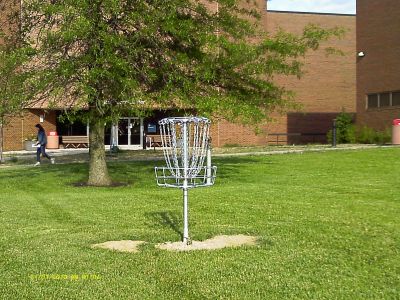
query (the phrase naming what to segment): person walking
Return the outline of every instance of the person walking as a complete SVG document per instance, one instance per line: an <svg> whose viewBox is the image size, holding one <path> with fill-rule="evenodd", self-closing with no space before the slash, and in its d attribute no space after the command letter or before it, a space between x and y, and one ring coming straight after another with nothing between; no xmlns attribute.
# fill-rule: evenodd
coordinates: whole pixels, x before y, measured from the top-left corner
<svg viewBox="0 0 400 300"><path fill-rule="evenodd" d="M37 145L37 161L35 165L33 166L38 166L41 164L40 159L41 154L44 157L48 158L51 162L53 164L55 163L55 159L50 157L46 152L47 138L45 131L41 124L37 124L34 126L38 129L37 140L36 147Z"/></svg>

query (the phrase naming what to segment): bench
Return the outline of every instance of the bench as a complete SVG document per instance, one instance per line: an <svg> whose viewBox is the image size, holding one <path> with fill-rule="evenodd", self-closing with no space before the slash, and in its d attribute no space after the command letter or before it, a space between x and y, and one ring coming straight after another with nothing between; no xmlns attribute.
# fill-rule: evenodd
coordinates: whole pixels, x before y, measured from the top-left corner
<svg viewBox="0 0 400 300"><path fill-rule="evenodd" d="M150 148L151 146L155 150L156 147L161 147L163 146L162 142L161 135L147 135L146 138L146 146ZM167 141L169 145L170 138L168 135L167 140Z"/></svg>
<svg viewBox="0 0 400 300"><path fill-rule="evenodd" d="M73 147L73 148L77 148L81 147L88 148L89 144L89 140L88 136L62 136L62 142L64 146L64 148Z"/></svg>
<svg viewBox="0 0 400 300"><path fill-rule="evenodd" d="M267 137L267 144L269 145L273 143L277 146L280 145L287 145L289 141L290 136L291 137L293 138L291 139L300 137L302 135L299 133L269 133Z"/></svg>
<svg viewBox="0 0 400 300"><path fill-rule="evenodd" d="M268 134L267 139L267 143L268 145L273 144L277 145L298 144L304 144L320 142L320 143L324 143L326 138L326 133L271 133L273 134Z"/></svg>

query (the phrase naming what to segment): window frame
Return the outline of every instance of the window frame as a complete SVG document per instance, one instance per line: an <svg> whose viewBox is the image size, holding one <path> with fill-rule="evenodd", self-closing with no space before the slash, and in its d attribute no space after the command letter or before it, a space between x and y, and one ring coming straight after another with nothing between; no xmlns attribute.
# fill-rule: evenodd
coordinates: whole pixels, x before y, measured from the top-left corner
<svg viewBox="0 0 400 300"><path fill-rule="evenodd" d="M367 93L365 97L366 97L366 101L365 106L366 110L386 109L395 108L400 108L400 101L398 105L393 105L393 95L396 93L400 94L400 90L394 90L392 91L386 91L371 93ZM381 103L381 98L383 94L389 94L389 105L387 106L382 106ZM369 102L370 96L374 96L376 95L377 97L377 106L375 107L370 107L369 105L370 103Z"/></svg>

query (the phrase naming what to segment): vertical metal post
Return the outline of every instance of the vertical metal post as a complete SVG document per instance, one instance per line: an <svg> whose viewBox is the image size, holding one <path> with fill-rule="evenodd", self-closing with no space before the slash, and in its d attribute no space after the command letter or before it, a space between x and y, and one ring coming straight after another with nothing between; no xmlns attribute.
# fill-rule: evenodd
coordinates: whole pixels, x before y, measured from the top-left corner
<svg viewBox="0 0 400 300"><path fill-rule="evenodd" d="M143 118L139 118L140 124L140 147L143 149L145 149L145 145L144 147L145 142L144 135L145 135L144 130L144 122Z"/></svg>
<svg viewBox="0 0 400 300"><path fill-rule="evenodd" d="M115 152L117 151L117 147L118 129L118 125L112 124L111 126L110 147L111 152Z"/></svg>
<svg viewBox="0 0 400 300"><path fill-rule="evenodd" d="M184 224L183 239L183 243L187 244L188 246L190 243L189 235L188 222L188 177L187 179L188 173L188 144L187 146L188 138L188 133L187 122L183 122L183 163L184 171L183 169L184 174L183 191L183 220Z"/></svg>
<svg viewBox="0 0 400 300"><path fill-rule="evenodd" d="M183 234L183 243L187 245L191 244L190 243L189 233L188 224L188 190L189 189L185 188L183 190L183 216L184 227ZM187 181L186 179L185 181Z"/></svg>
<svg viewBox="0 0 400 300"><path fill-rule="evenodd" d="M114 149L114 131L113 124L111 125L110 134L110 152L112 153Z"/></svg>
<svg viewBox="0 0 400 300"><path fill-rule="evenodd" d="M332 147L336 147L337 143L337 134L336 129L337 131L336 123L336 119L333 120L332 136Z"/></svg>
<svg viewBox="0 0 400 300"><path fill-rule="evenodd" d="M206 181L207 185L211 185L211 177L212 175L211 170L212 166L211 157L211 138L209 138L207 142L207 171L206 176L207 174L207 179Z"/></svg>

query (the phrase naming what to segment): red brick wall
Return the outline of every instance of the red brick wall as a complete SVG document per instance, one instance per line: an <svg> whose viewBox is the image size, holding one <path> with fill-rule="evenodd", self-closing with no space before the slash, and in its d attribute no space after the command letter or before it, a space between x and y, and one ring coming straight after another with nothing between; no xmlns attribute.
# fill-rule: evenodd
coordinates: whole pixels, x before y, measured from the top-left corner
<svg viewBox="0 0 400 300"><path fill-rule="evenodd" d="M4 133L4 151L17 150L22 150L24 146L23 144L25 139L31 136L36 136L37 132L35 125L40 122L40 115L44 115L44 121L41 125L45 128L46 132L56 130L56 115L55 111L51 111L45 112L42 110L26 110L21 116L17 116L13 117L9 120L8 124L5 128Z"/></svg>
<svg viewBox="0 0 400 300"><path fill-rule="evenodd" d="M231 123L225 120L221 119L222 120L215 120L212 124L211 131L212 143L214 147L221 147L225 145L266 145L266 138L265 134L256 135L254 129L240 125Z"/></svg>
<svg viewBox="0 0 400 300"><path fill-rule="evenodd" d="M310 23L326 28L341 26L348 30L347 34L342 40L334 39L323 44L319 50L308 54L305 58L305 74L301 79L284 77L276 78L278 83L295 92L295 98L297 102L302 104L302 109L297 112L291 112L280 118L278 122L267 127L270 133L281 132L311 134L325 133L329 130L336 115L344 109L351 113L355 112L356 84L355 78L356 74L355 64L356 60L355 54L356 48L356 16L338 15L268 12L266 28L271 32L281 27L287 31L300 34L303 28ZM325 47L334 47L344 52L344 56L332 55L326 56ZM317 136L311 135L305 138L304 142L324 142L324 136Z"/></svg>
<svg viewBox="0 0 400 300"><path fill-rule="evenodd" d="M357 52L362 51L365 53L365 57L357 58L357 125L362 126L366 125L379 131L391 126L393 118L400 118L400 107L377 108L373 109L366 109L366 95L372 93L377 93L391 91L400 91L400 0L359 0L357 3Z"/></svg>
<svg viewBox="0 0 400 300"><path fill-rule="evenodd" d="M18 27L18 22L19 22L18 18L18 14L20 6L20 0L4 0L0 1L0 25L1 31L2 31L7 35L14 33ZM0 43L2 42L2 38L0 36Z"/></svg>
<svg viewBox="0 0 400 300"><path fill-rule="evenodd" d="M264 133L255 136L254 130L222 121L213 125L213 145L220 146L227 144L256 145L264 145L269 141L274 144L276 140L275 134L282 134L289 133L288 139L284 136L278 136L279 141L291 143L326 142L325 135L332 125L332 121L343 108L350 113L354 113L356 109L356 20L355 16L339 15L270 12L262 20L265 31L274 32L280 27L289 32L300 34L305 26L311 23L326 27L341 26L349 30L343 40L336 39L323 44L320 50L308 54L305 59L305 75L299 80L293 77L276 77L277 83L288 88L296 93L295 100L303 105L301 110L282 115L274 114L275 121L263 126ZM326 56L325 47L334 47L343 51L345 56ZM299 138L298 133L310 134ZM321 133L324 135L315 135Z"/></svg>
<svg viewBox="0 0 400 300"><path fill-rule="evenodd" d="M243 5L244 7L248 7L249 5L249 3L255 3L254 7L262 13L264 13L266 9L266 0L253 0L250 2L246 0L242 0ZM216 11L218 6L218 4L216 3L210 3L206 1L203 1L206 7L210 8L212 11Z"/></svg>

